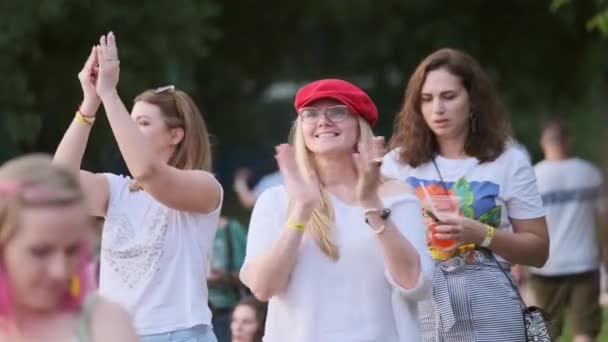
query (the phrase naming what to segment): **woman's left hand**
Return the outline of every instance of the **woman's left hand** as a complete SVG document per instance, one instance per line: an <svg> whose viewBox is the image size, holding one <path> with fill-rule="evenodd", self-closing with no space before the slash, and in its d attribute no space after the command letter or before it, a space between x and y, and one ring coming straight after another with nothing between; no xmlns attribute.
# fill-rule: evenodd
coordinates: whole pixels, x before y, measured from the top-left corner
<svg viewBox="0 0 608 342"><path fill-rule="evenodd" d="M358 143L358 153L355 153L353 156L358 173L358 182L356 188L356 197L359 203L365 207L367 204L379 202L378 188L380 184L380 168L382 163L382 159L384 155L384 137L374 137L371 144Z"/></svg>
<svg viewBox="0 0 608 342"><path fill-rule="evenodd" d="M97 48L97 60L99 64L99 72L96 86L96 90L101 99L103 100L104 95L110 94L116 90L119 79L120 67L119 69L120 62L118 58L118 53L114 34L111 32L106 35L100 37L100 44Z"/></svg>
<svg viewBox="0 0 608 342"><path fill-rule="evenodd" d="M471 244L480 245L485 238L486 232L487 231L485 225L478 221L466 217L454 215L440 215L441 222L437 223L434 236L436 239L443 240L454 240L457 242L452 246L442 250L446 252L452 251L463 245Z"/></svg>

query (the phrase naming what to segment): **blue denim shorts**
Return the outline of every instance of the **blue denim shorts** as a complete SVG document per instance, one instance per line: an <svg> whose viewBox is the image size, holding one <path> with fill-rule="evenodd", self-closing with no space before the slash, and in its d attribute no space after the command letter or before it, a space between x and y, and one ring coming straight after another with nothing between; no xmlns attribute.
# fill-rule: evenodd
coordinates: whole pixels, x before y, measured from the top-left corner
<svg viewBox="0 0 608 342"><path fill-rule="evenodd" d="M185 329L164 333L140 336L140 341L143 342L218 342L211 326L205 325L199 325L188 329Z"/></svg>

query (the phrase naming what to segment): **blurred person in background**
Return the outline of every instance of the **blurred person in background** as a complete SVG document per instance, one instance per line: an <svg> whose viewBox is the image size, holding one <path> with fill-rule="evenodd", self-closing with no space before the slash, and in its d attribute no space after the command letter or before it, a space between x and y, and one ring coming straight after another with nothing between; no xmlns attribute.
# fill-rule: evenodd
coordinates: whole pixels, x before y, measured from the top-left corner
<svg viewBox="0 0 608 342"><path fill-rule="evenodd" d="M428 229L429 248L434 259L433 298L420 304L420 323L423 342L455 342L498 341L523 342L527 340L521 304L515 284L507 274L511 264L543 265L548 257L549 243L541 198L537 190L534 171L526 155L513 145L506 113L488 76L476 60L462 51L445 48L431 53L417 66L407 85L402 109L397 116L391 144L392 151L384 158L383 171L387 176L402 180L414 187L426 210L425 219ZM435 210L429 200L432 196L447 197L456 202L455 211L438 216L428 214Z"/></svg>
<svg viewBox="0 0 608 342"><path fill-rule="evenodd" d="M600 235L602 243L601 242L600 251L603 265L600 269L601 286L600 291L600 304L603 308L608 307L608 242L605 241L608 237L608 231L599 232L607 235ZM604 197L603 204L603 209L600 205L600 212L608 212L608 200L605 199L608 195L608 183L604 182L604 184L602 192ZM608 219L605 214L603 218L600 215L598 226L606 228L599 228L608 230Z"/></svg>
<svg viewBox="0 0 608 342"><path fill-rule="evenodd" d="M235 306L246 293L246 289L239 279L239 272L244 262L246 243L246 230L238 220L222 216L219 222L219 226L214 239L210 270L207 278L207 282L209 289L209 301L213 316L213 328L219 342L230 342L230 321L232 312Z"/></svg>
<svg viewBox="0 0 608 342"><path fill-rule="evenodd" d="M530 268L529 284L534 296L535 303L546 311L551 320L550 331L551 336L555 341L561 335L566 311L570 311L574 341L579 342L594 341L601 331L602 311L599 301L600 293L600 272L601 264L600 249L601 241L605 244L607 215L605 194L603 194L603 179L599 169L587 161L573 155L572 142L566 126L560 120L551 120L544 125L540 142L545 158L535 166L539 189L546 209L550 240L550 256L547 263L541 268Z"/></svg>
<svg viewBox="0 0 608 342"><path fill-rule="evenodd" d="M236 305L232 313L230 328L232 337L231 342L261 342L264 335L264 329L267 312L267 304L259 301L253 297L245 297Z"/></svg>
<svg viewBox="0 0 608 342"><path fill-rule="evenodd" d="M399 181L382 179L379 172L384 152L384 139L373 135L372 129L378 118L376 106L365 92L356 86L343 80L325 79L307 84L297 92L294 105L297 115L292 128L291 143L276 146L276 159L286 185L266 190L255 204L250 223L245 263L241 271L241 279L258 299L270 302L264 337L265 342L410 341L418 340L416 308L419 300L430 296L431 278L430 257L426 249L420 203L409 186Z"/></svg>
<svg viewBox="0 0 608 342"><path fill-rule="evenodd" d="M40 155L29 155L9 161L0 167L0 248L1 254L0 275L0 342L31 342L46 341L69 342L134 342L138 340L128 313L117 304L113 304L92 293L92 277L87 268L90 257L92 221L87 213L84 196L73 174L51 163L51 158Z"/></svg>
<svg viewBox="0 0 608 342"><path fill-rule="evenodd" d="M264 191L270 188L284 184L283 183L283 177L279 170L263 176L256 184L254 188L250 188L248 182L251 176L251 170L247 168L241 168L236 171L234 183L233 187L242 206L247 209L250 209L254 207L256 201Z"/></svg>
<svg viewBox="0 0 608 342"><path fill-rule="evenodd" d="M178 341L215 342L208 302L207 285L200 282L206 277L214 235L218 225L223 196L221 185L211 173L211 149L206 125L195 103L187 94L170 86L146 91L135 98L131 115L127 110L117 92L120 62L114 34L110 33L101 37L98 45L92 49L91 54L79 76L85 99L55 152L54 163L68 167L77 176L88 200L89 215L105 217L101 246L100 293L125 306L133 316L135 327L143 342ZM96 174L79 169L100 102L104 105L105 113L122 155L133 178L108 173Z"/></svg>

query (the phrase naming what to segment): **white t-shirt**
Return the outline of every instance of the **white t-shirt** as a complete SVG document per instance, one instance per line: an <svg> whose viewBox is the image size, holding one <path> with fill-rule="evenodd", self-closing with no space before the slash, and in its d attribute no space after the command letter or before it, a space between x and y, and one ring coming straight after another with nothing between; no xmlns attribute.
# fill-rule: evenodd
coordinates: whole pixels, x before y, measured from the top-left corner
<svg viewBox="0 0 608 342"><path fill-rule="evenodd" d="M548 262L540 269L532 268L531 273L548 276L574 274L598 269L600 265L599 244L596 234L596 227L595 218L602 206L601 196L602 178L600 171L588 162L578 158L571 158L560 161L542 161L535 166L539 189L546 209L550 240L550 256Z"/></svg>
<svg viewBox="0 0 608 342"><path fill-rule="evenodd" d="M364 213L361 207L349 205L330 195L335 211L335 237L341 256L336 262L325 255L310 236L305 235L300 246L296 263L285 291L270 299L264 341L269 342L335 342L339 341L358 342L371 341L394 342L418 341L417 318L417 301L430 297L432 286L432 270L430 256L426 248L423 224L419 201L412 195L393 196L383 200L385 206L392 209L391 219L406 238L413 244L420 254L422 273L416 286L409 290L401 289L394 283L385 266L379 242L370 228L364 221ZM267 252L285 228L288 196L284 187L280 186L265 191L255 205L250 222L245 266L254 259Z"/></svg>
<svg viewBox="0 0 608 342"><path fill-rule="evenodd" d="M154 334L189 328L199 324L211 325L211 313L207 304L208 293L205 281L212 243L218 225L221 203L216 210L209 214L188 213L179 211L166 207L144 191L129 191L130 178L106 173L109 184L109 199L107 215L102 235L101 252L100 292L103 296L124 306L132 315L135 327L139 335Z"/></svg>
<svg viewBox="0 0 608 342"><path fill-rule="evenodd" d="M518 219L532 219L544 216L542 201L537 188L535 173L525 154L510 144L503 153L493 162L480 163L476 158L458 159L450 159L437 155L435 160L443 178L448 192L460 196L462 200L460 210L463 215L480 221L496 228L512 231L512 227L509 218ZM419 198L423 200L425 196L421 185L423 184L431 195L443 195L447 192L442 185L440 177L432 162L428 162L415 168L402 164L399 160L398 150L393 150L383 158L382 171L385 176L405 181L415 189Z"/></svg>

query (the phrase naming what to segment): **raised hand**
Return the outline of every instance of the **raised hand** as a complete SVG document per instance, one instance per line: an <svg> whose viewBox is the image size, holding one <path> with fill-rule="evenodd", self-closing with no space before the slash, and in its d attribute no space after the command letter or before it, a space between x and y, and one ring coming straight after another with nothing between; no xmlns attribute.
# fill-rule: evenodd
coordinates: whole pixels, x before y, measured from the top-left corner
<svg viewBox="0 0 608 342"><path fill-rule="evenodd" d="M367 204L379 202L378 188L380 184L380 168L384 154L384 137L373 137L371 144L359 143L357 152L353 156L358 173L358 182L356 188L356 197L359 203L364 207L368 206Z"/></svg>
<svg viewBox="0 0 608 342"><path fill-rule="evenodd" d="M276 147L276 153L275 157L284 180L289 195L295 200L296 204L308 208L312 210L318 206L320 199L320 190L317 178L313 171L303 174L304 170L300 170L296 161L295 152L294 148L288 144L281 144Z"/></svg>
<svg viewBox="0 0 608 342"><path fill-rule="evenodd" d="M249 168L245 167L243 167L238 169L237 169L235 173L235 181L239 180L240 182L241 180L246 182L251 178L252 172Z"/></svg>
<svg viewBox="0 0 608 342"><path fill-rule="evenodd" d="M91 52L84 65L82 70L77 74L83 91L83 101L80 110L83 115L91 116L95 115L100 104L100 100L96 91L96 85L98 74L97 51L97 47L93 45Z"/></svg>
<svg viewBox="0 0 608 342"><path fill-rule="evenodd" d="M118 58L118 53L114 34L111 32L101 37L99 46L97 48L97 57L99 65L99 73L96 87L96 91L99 96L102 97L107 94L114 92L119 80L120 67L119 69L120 62Z"/></svg>

